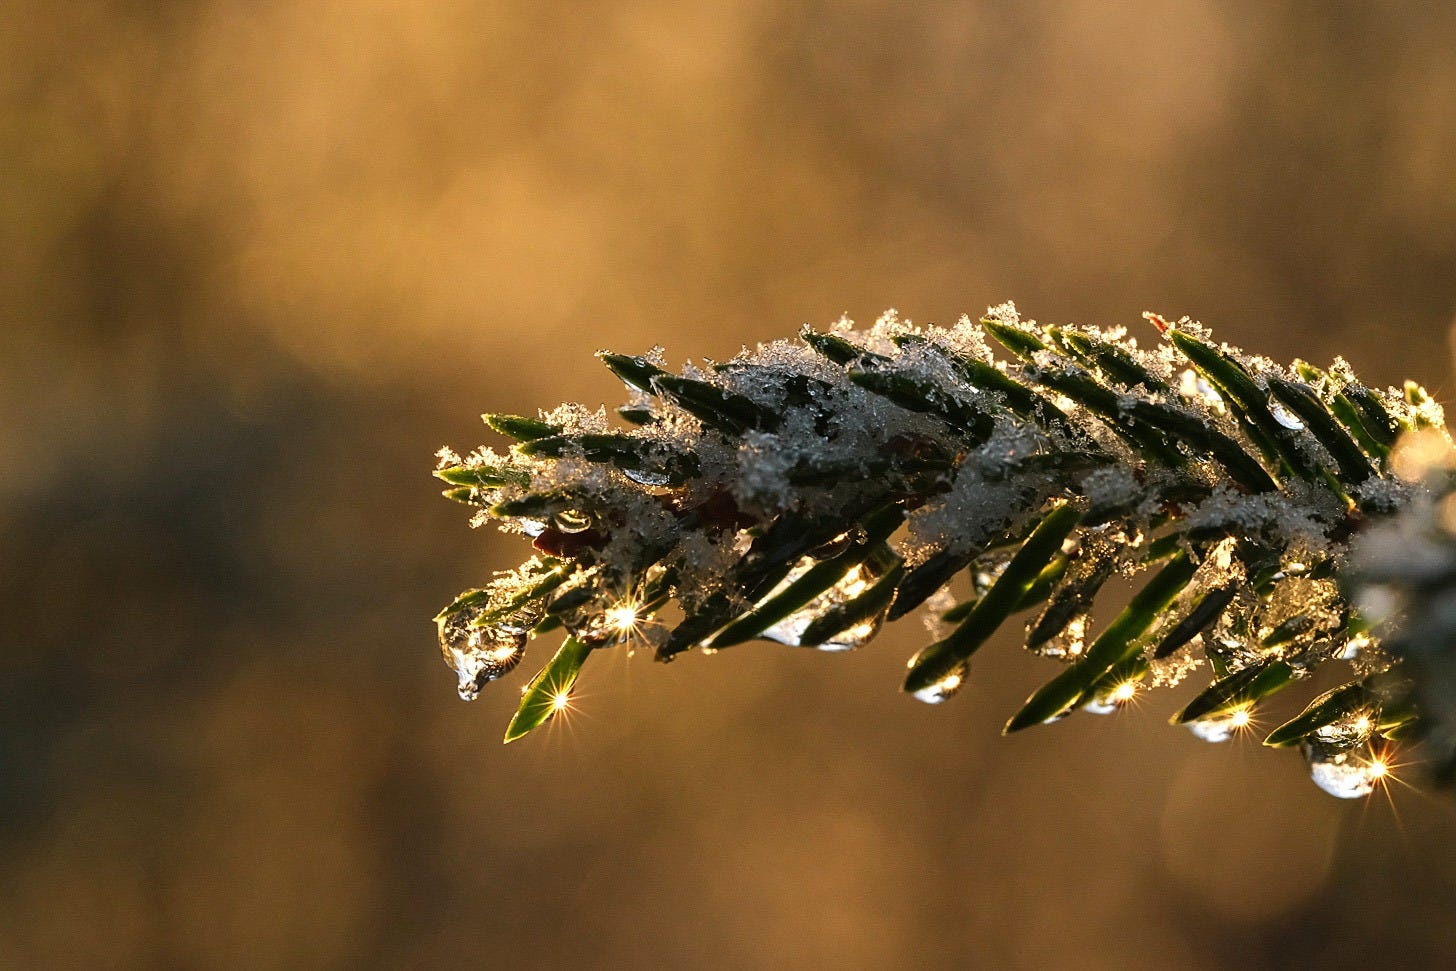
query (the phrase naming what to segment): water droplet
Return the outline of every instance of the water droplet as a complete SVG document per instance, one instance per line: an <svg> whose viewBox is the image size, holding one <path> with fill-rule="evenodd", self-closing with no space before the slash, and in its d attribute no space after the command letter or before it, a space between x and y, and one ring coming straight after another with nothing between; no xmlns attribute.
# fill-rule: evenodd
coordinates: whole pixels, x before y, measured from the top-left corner
<svg viewBox="0 0 1456 971"><path fill-rule="evenodd" d="M590 516L575 510L562 510L555 513L552 518L552 525L561 532L571 534L583 532L592 527L593 521Z"/></svg>
<svg viewBox="0 0 1456 971"><path fill-rule="evenodd" d="M1305 429L1305 425L1301 420L1286 409L1276 400L1271 397L1268 403L1271 414L1278 423L1285 428L1296 431Z"/></svg>
<svg viewBox="0 0 1456 971"><path fill-rule="evenodd" d="M1089 619L1087 614L1079 614L1071 619L1060 633L1046 641L1038 644L1033 648L1033 652L1041 656L1061 660L1075 660L1084 652L1086 645L1086 632Z"/></svg>
<svg viewBox="0 0 1456 971"><path fill-rule="evenodd" d="M789 646L803 646L803 635L814 621L864 593L873 584L873 578L862 565L851 569L831 588L811 601L804 607L762 632L759 637ZM843 652L861 647L879 632L888 606L874 616L866 618L840 631L821 644L808 645L825 652ZM784 585L791 583L810 569L810 563L805 561L785 578Z"/></svg>
<svg viewBox="0 0 1456 971"><path fill-rule="evenodd" d="M912 693L913 697L922 702L929 704L940 704L954 695L962 688L965 682L968 665L963 663L954 670L937 681Z"/></svg>
<svg viewBox="0 0 1456 971"><path fill-rule="evenodd" d="M439 625L439 641L445 661L459 676L458 693L463 700L474 700L483 685L507 674L519 664L523 656L527 639L526 629L516 622L486 627L474 627L471 622L478 613L462 611L443 619Z"/></svg>
<svg viewBox="0 0 1456 971"><path fill-rule="evenodd" d="M1317 739L1306 741L1302 747L1309 766L1312 781L1328 794L1341 798L1357 798L1371 794L1378 780L1385 774L1385 764L1374 758L1364 749L1335 745Z"/></svg>

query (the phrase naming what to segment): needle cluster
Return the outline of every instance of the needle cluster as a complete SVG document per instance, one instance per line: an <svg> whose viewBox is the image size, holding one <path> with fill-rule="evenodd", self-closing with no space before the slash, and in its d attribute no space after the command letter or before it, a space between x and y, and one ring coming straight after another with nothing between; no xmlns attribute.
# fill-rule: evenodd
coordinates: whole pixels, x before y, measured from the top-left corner
<svg viewBox="0 0 1456 971"><path fill-rule="evenodd" d="M837 652L863 646L887 623L919 609L939 634L910 660L903 689L923 702L942 702L970 682L973 655L1016 614L1026 617L1024 644L1057 667L1005 726L1012 733L1081 711L1112 712L1146 687L1197 677L1207 684L1173 719L1214 741L1248 726L1258 705L1325 666L1339 664L1347 680L1267 736L1266 745L1302 748L1317 782L1336 795L1363 795L1380 781L1390 740L1421 730L1413 667L1392 651L1349 595L1351 541L1369 525L1416 505L1427 490L1396 475L1402 434L1418 431L1447 443L1441 411L1419 386L1380 390L1362 385L1342 360L1323 370L1299 361L1287 367L1215 342L1199 324L1149 315L1148 348L1118 329L1036 325L1007 304L950 327L917 327L891 313L862 330L846 320L716 362L669 371L659 350L643 356L599 355L630 391L616 417L571 404L533 416L483 416L511 445L462 455L443 449L436 475L450 486L444 494L533 542L535 556L453 601L437 616L441 648L466 699L515 668L533 640L562 628L564 643L528 684L506 740L518 738L566 707L580 670L598 650L645 645L661 660L758 639ZM1114 587L1132 588L1131 601L1098 622L1093 607Z"/></svg>

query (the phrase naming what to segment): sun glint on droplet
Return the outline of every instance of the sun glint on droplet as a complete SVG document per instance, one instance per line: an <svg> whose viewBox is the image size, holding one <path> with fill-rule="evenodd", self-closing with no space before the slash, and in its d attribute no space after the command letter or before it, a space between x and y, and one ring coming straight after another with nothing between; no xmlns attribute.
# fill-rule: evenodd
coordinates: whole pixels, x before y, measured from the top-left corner
<svg viewBox="0 0 1456 971"><path fill-rule="evenodd" d="M1197 737L1205 741L1216 743L1226 742L1237 732L1247 729L1253 722L1252 710L1248 707L1240 707L1226 714L1197 720L1188 723L1186 727Z"/></svg>
<svg viewBox="0 0 1456 971"><path fill-rule="evenodd" d="M1268 402L1270 413L1279 424L1285 428L1294 431L1303 430L1306 426L1297 416L1290 412L1277 401L1272 398Z"/></svg>
<svg viewBox="0 0 1456 971"><path fill-rule="evenodd" d="M960 669L952 672L937 681L912 693L917 700L930 704L938 704L943 702L959 691L965 682L964 666Z"/></svg>
<svg viewBox="0 0 1456 971"><path fill-rule="evenodd" d="M1325 792L1340 798L1356 798L1369 795L1377 784L1388 776L1390 769L1388 761L1383 756L1370 756L1360 750L1331 744L1312 738L1305 741L1303 748L1312 779Z"/></svg>
<svg viewBox="0 0 1456 971"><path fill-rule="evenodd" d="M463 611L439 621L439 642L444 660L458 676L457 691L462 700L474 700L483 686L511 672L521 662L528 637L524 630L502 624L486 627L475 627L471 625L472 613Z"/></svg>
<svg viewBox="0 0 1456 971"><path fill-rule="evenodd" d="M605 618L607 625L621 633L631 632L636 626L639 618L639 614L636 605L624 602L605 610Z"/></svg>
<svg viewBox="0 0 1456 971"><path fill-rule="evenodd" d="M1103 715L1112 714L1132 701L1138 692L1138 682L1130 680L1120 682L1109 690L1098 694L1083 704L1083 710L1095 714Z"/></svg>

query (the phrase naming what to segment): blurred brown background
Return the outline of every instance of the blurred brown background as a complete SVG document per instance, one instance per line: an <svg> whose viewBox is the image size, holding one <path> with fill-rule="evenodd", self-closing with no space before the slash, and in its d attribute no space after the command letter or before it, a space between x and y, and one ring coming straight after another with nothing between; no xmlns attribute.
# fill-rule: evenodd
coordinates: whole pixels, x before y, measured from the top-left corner
<svg viewBox="0 0 1456 971"><path fill-rule="evenodd" d="M1446 331L1456 310L1456 8L1438 3L1190 2L875 3L141 2L0 5L0 967L1262 967L1451 967L1456 957L1456 801L1396 787L1392 802L1338 803L1309 785L1298 756L1202 743L1164 724L1181 691L1109 720L1088 716L1003 741L998 726L1049 670L1004 638L977 661L974 686L938 710L899 695L899 672L925 633L909 620L860 653L835 658L760 644L663 667L617 654L589 668L573 720L507 749L498 743L524 673L464 705L438 655L429 618L451 595L520 559L523 546L472 530L429 475L436 447L486 441L477 413L623 398L591 352L666 344L675 363L893 306L919 322L945 322L1009 298L1035 318L1138 326L1142 309L1199 316L1223 338L1283 359L1349 357L1370 381L1452 386Z"/></svg>

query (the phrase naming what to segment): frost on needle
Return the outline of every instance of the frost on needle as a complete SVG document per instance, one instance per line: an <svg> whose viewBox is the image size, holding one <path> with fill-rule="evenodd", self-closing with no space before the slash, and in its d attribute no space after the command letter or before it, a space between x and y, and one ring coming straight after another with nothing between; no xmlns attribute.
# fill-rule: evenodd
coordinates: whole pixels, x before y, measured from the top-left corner
<svg viewBox="0 0 1456 971"><path fill-rule="evenodd" d="M1252 729L1259 704L1328 663L1348 679L1267 736L1266 744L1302 748L1317 784L1339 796L1364 795L1383 780L1394 739L1418 727L1413 673L1341 587L1353 538L1368 525L1427 500L1425 486L1398 475L1400 435L1418 429L1449 447L1440 410L1420 388L1377 390L1361 384L1342 360L1324 371L1299 361L1289 368L1214 342L1199 324L1148 315L1147 348L1120 329L1037 325L1006 304L950 327L918 327L890 312L863 330L847 319L716 362L669 371L659 348L643 356L598 355L629 390L613 422L604 410L569 404L532 416L484 415L510 445L438 456L446 496L475 508L474 525L492 521L531 540L535 556L458 597L437 616L441 649L466 700L516 667L533 641L562 628L564 642L527 687L506 739L518 738L567 707L579 672L597 650L647 648L661 661L758 639L834 652L862 647L887 623L919 608L936 638L910 660L903 689L923 702L940 703L970 683L972 655L1015 614L1025 618L1025 646L1051 662L1054 673L1007 722L1008 733L1059 719L1075 711L1114 712L1146 688L1196 678L1207 684L1173 720L1212 742ZM1127 607L1094 620L1094 605L1105 586L1135 587Z"/></svg>

